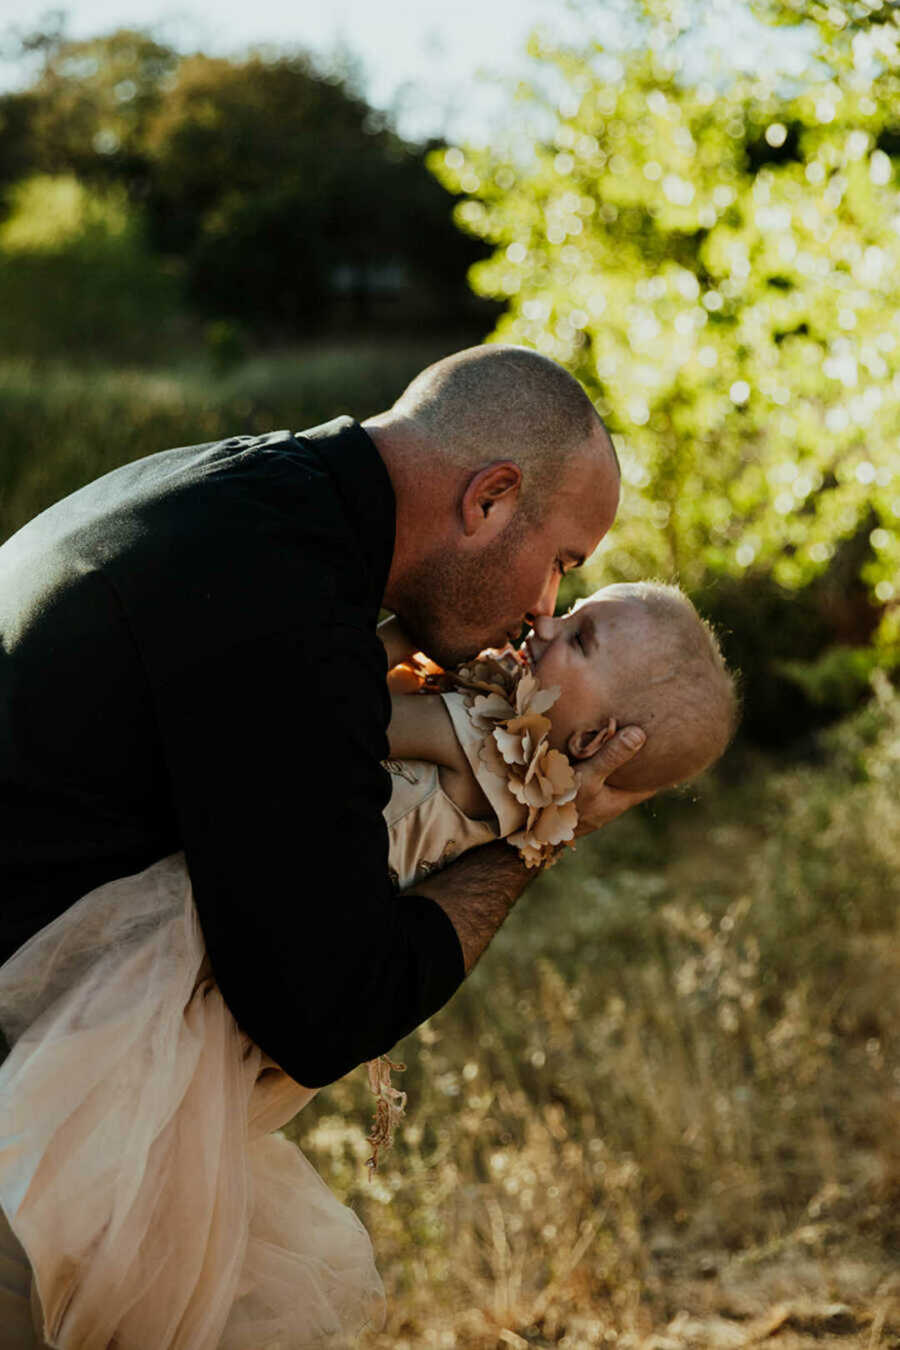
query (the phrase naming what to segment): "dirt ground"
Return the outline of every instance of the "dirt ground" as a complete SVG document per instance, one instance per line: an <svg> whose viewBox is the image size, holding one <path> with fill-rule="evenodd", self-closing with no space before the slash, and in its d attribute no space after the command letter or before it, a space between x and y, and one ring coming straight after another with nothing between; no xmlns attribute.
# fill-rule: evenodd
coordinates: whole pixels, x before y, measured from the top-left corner
<svg viewBox="0 0 900 1350"><path fill-rule="evenodd" d="M639 1341L642 1350L737 1350L741 1347L771 1346L773 1350L802 1350L832 1346L868 1350L900 1350L900 1262L885 1256L879 1245L858 1244L833 1255L821 1249L828 1235L813 1228L799 1234L794 1248L746 1253L737 1258L713 1251L702 1253L685 1263L662 1242L652 1248L660 1286L658 1295L669 1319L664 1328Z"/></svg>

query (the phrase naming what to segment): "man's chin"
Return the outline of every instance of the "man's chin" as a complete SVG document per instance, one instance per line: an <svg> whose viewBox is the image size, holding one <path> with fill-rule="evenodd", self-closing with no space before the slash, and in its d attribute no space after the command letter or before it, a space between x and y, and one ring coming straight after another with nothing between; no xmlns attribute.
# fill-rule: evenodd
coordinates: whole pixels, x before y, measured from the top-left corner
<svg viewBox="0 0 900 1350"><path fill-rule="evenodd" d="M477 656L489 643L473 639L469 642L451 637L447 639L432 632L414 632L407 629L410 639L416 643L417 649L442 668L446 670L454 669Z"/></svg>
<svg viewBox="0 0 900 1350"><path fill-rule="evenodd" d="M460 628L452 622L444 624L439 613L429 612L405 615L398 609L396 613L402 628L417 650L445 669L452 669L472 660L481 652L487 650L505 650L511 646L507 629L486 631L465 627Z"/></svg>
<svg viewBox="0 0 900 1350"><path fill-rule="evenodd" d="M482 648L478 646L473 647L469 646L464 647L463 646L439 646L435 648L436 656L430 652L426 653L445 670L452 670L472 660Z"/></svg>
<svg viewBox="0 0 900 1350"><path fill-rule="evenodd" d="M409 622L404 616L397 612L397 617L415 652L420 653L443 669L451 668L458 663L453 651L432 632L427 627Z"/></svg>
<svg viewBox="0 0 900 1350"><path fill-rule="evenodd" d="M425 653L445 669L453 669L470 662L483 653L489 653L494 656L506 658L511 656L524 665L528 665L527 659L520 652L506 637L498 641L494 639L488 639L464 648L460 647L445 650L443 655L434 655L430 652Z"/></svg>

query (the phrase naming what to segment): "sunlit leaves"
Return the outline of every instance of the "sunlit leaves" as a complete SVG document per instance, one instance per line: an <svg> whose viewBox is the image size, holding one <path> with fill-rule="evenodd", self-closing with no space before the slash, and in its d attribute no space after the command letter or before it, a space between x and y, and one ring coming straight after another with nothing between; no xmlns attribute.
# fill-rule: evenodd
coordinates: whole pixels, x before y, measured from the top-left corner
<svg viewBox="0 0 900 1350"><path fill-rule="evenodd" d="M587 40L582 54L541 49L541 64L554 73L556 99L536 91L540 128L526 146L475 152L462 147L436 153L432 166L448 187L467 196L457 209L461 223L496 247L470 274L475 290L509 302L496 335L530 345L567 364L588 388L619 439L626 488L617 526L605 543L593 578L675 573L692 586L719 574L764 569L789 588L803 585L828 565L841 541L869 529L863 578L880 604L900 596L897 503L900 497L900 217L891 71L883 56L877 79L862 84L851 59L822 60L807 82L779 94L770 80L735 80L714 91L676 75L654 51L639 50L620 61L617 79L599 73L597 47Z"/></svg>

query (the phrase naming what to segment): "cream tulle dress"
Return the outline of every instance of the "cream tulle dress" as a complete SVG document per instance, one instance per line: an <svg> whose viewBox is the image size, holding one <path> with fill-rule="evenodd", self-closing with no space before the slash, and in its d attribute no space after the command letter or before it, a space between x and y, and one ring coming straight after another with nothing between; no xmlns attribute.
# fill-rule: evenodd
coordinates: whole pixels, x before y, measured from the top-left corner
<svg viewBox="0 0 900 1350"><path fill-rule="evenodd" d="M351 1210L341 1205L296 1147L277 1132L315 1094L279 1072L239 1030L210 975L183 857L175 854L137 875L115 881L90 893L22 947L0 970L0 1024L13 1048L0 1069L0 1203L12 1229L0 1241L0 1348L49 1345L70 1350L292 1350L322 1344L379 1316L383 1293L366 1231Z"/></svg>
<svg viewBox="0 0 900 1350"><path fill-rule="evenodd" d="M276 1132L315 1095L283 1074L238 1028L211 976L182 854L92 891L30 940L0 970L0 1027L12 1048L0 1071L0 1350L32 1350L45 1344L64 1350L298 1350L332 1344L382 1317L383 1293L367 1233L352 1211L338 1201L295 1145ZM401 888L464 850L514 829L522 816L502 782L478 759L483 733L472 726L459 695L445 695L455 728L498 818L471 822L443 792L433 764L391 761L393 797L387 810L391 865Z"/></svg>

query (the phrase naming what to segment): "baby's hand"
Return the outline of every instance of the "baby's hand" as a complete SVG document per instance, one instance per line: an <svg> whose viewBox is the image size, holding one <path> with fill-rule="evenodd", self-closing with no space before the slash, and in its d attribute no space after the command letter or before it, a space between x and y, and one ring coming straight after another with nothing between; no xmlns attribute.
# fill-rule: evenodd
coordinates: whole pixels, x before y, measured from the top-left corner
<svg viewBox="0 0 900 1350"><path fill-rule="evenodd" d="M388 667L387 681L390 692L397 695L418 692L423 686L427 676L441 673L441 669L415 648L413 643L407 636L395 615L378 624L377 632L386 651Z"/></svg>
<svg viewBox="0 0 900 1350"><path fill-rule="evenodd" d="M640 727L628 726L615 733L592 757L575 768L575 775L579 785L576 801L579 817L575 833L577 837L587 834L609 823L630 808L653 795L653 791L631 791L607 786L605 780L635 755L645 743L646 735Z"/></svg>
<svg viewBox="0 0 900 1350"><path fill-rule="evenodd" d="M402 628L396 616L391 616L380 623L377 628L377 633L385 649L389 669L407 661L414 651L415 647Z"/></svg>
<svg viewBox="0 0 900 1350"><path fill-rule="evenodd" d="M401 695L417 693L421 690L425 682L425 674L411 661L398 664L390 669L387 676L388 689L392 695Z"/></svg>

